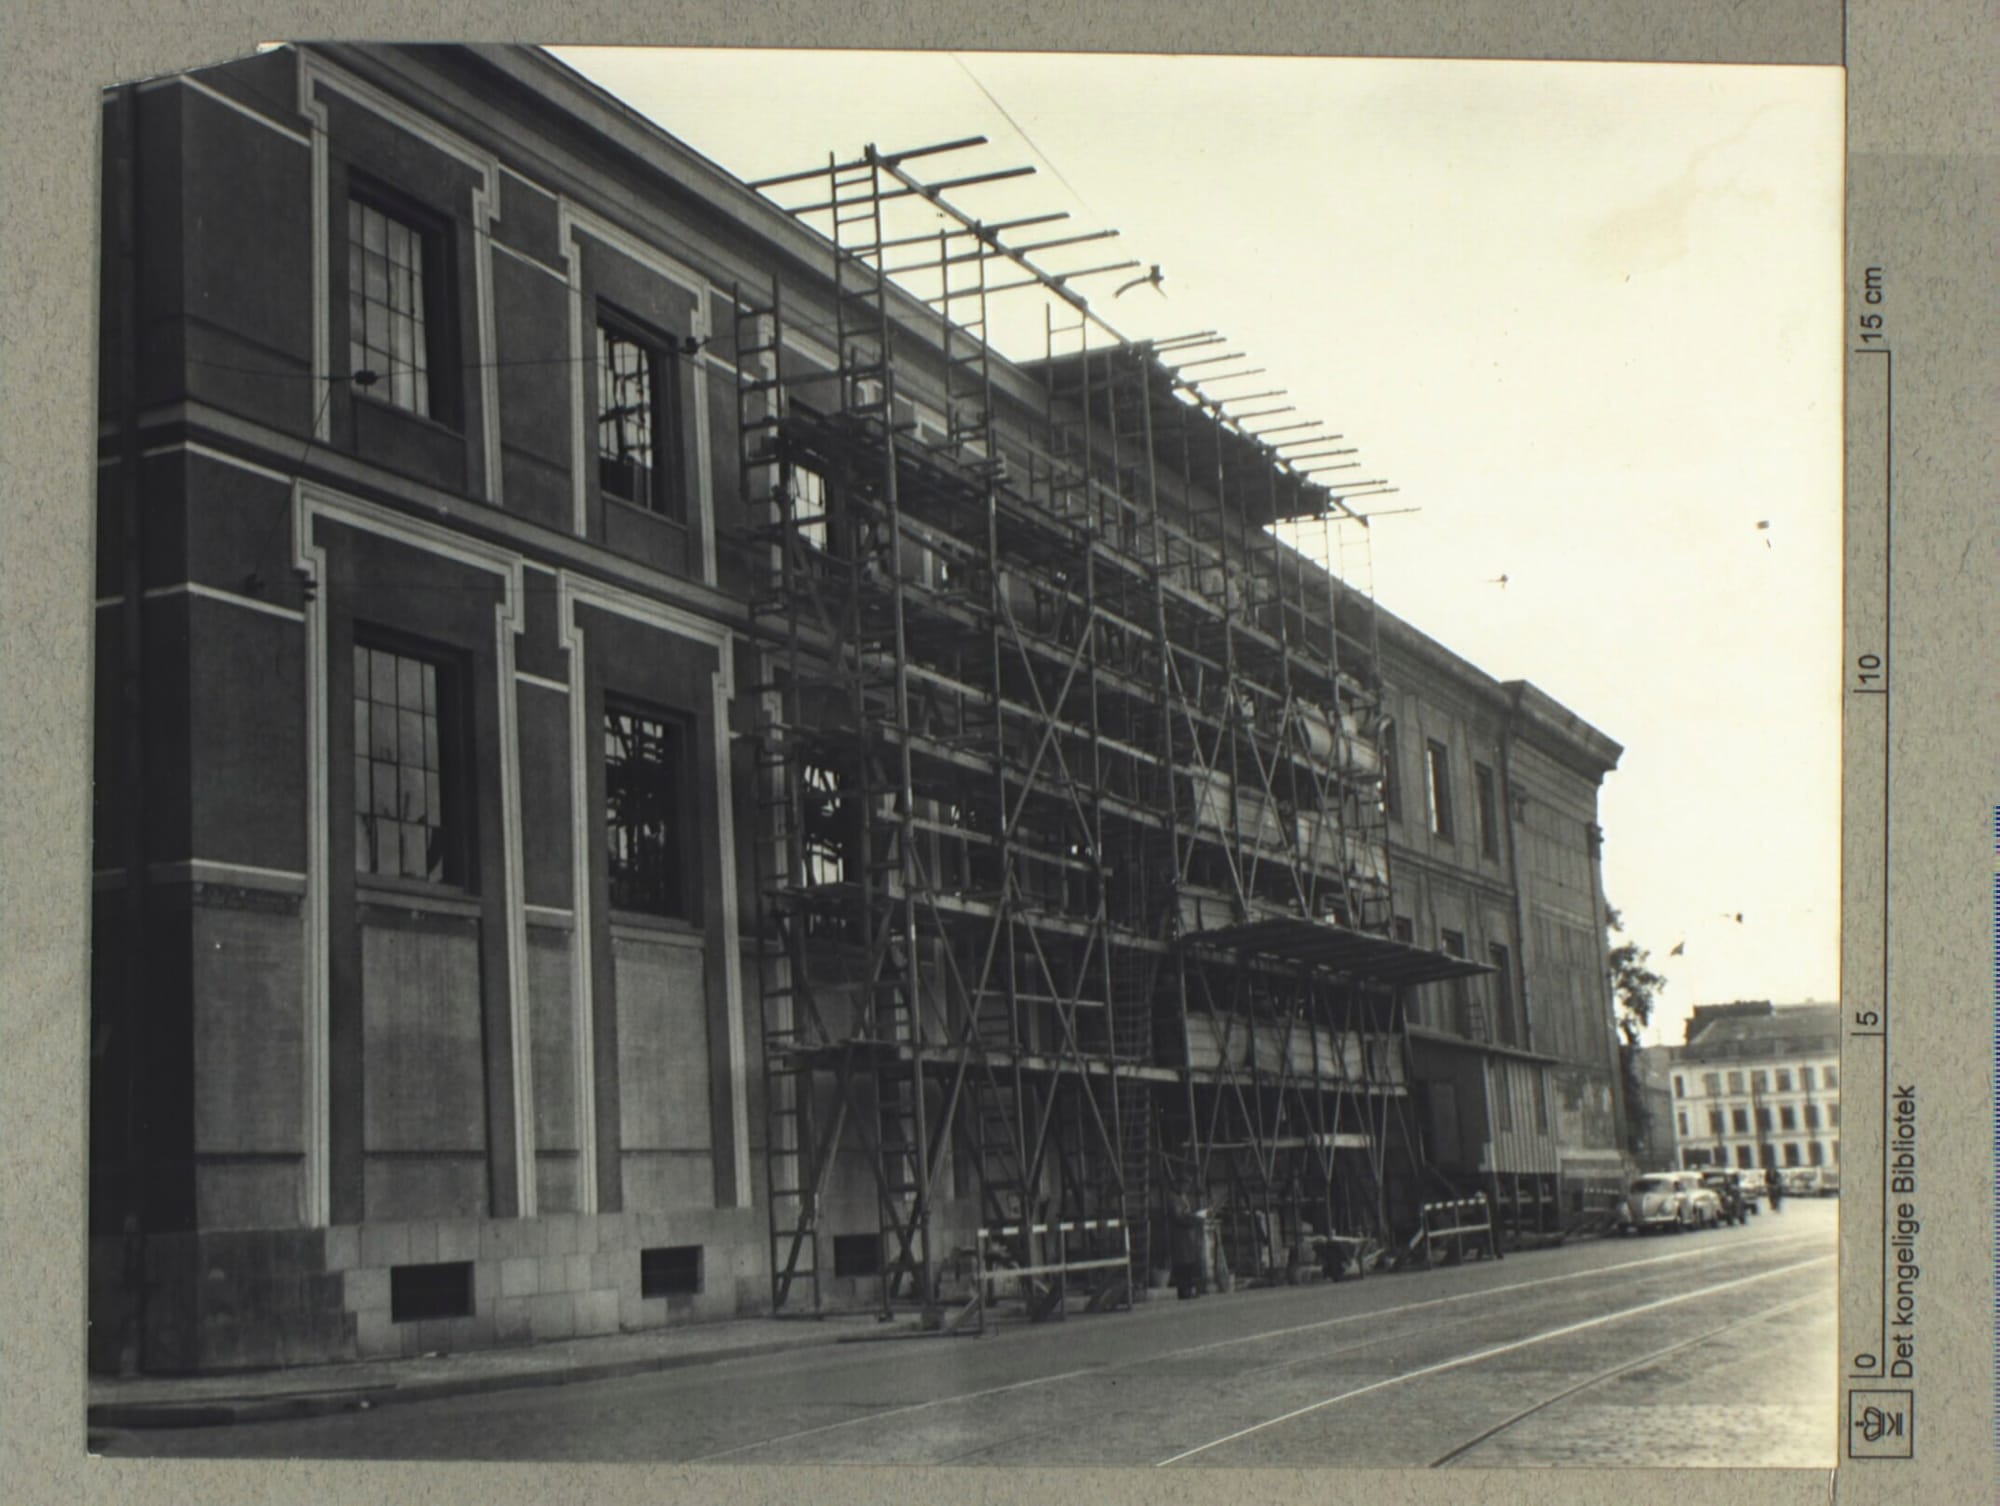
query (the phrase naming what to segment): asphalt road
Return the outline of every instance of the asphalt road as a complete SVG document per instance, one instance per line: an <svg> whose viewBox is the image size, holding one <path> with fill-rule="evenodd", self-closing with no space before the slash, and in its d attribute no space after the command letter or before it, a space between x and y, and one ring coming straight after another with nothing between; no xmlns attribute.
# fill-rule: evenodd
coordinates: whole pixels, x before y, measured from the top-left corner
<svg viewBox="0 0 2000 1506"><path fill-rule="evenodd" d="M1003 1465L1460 1467L1563 1465L1827 1467L1836 1459L1835 1203L1797 1200L1740 1228L1587 1243L1436 1271L1144 1304L1138 1310L1007 1329L982 1338L919 1338L829 1346L616 1380L417 1403L300 1421L116 1435L104 1451L116 1455L332 1458Z"/></svg>

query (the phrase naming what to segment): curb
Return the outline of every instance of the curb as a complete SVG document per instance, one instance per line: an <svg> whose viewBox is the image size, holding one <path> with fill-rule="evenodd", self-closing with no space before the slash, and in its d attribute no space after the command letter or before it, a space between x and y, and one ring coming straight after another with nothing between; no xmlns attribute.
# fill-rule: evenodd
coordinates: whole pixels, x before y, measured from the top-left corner
<svg viewBox="0 0 2000 1506"><path fill-rule="evenodd" d="M413 1381L349 1385L275 1395L203 1400L101 1401L88 1404L85 1418L89 1427L124 1430L211 1427L316 1417L403 1403L615 1379L842 1342L837 1335L802 1340L778 1340L691 1353L673 1353L547 1369Z"/></svg>

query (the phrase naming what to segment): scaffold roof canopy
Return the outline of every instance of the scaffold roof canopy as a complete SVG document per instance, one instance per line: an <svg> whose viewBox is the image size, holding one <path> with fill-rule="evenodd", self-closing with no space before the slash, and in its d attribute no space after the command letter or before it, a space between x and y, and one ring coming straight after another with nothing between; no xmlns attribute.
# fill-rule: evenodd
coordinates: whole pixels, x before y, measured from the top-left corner
<svg viewBox="0 0 2000 1506"><path fill-rule="evenodd" d="M1192 943L1221 950L1254 952L1304 963L1357 977L1400 985L1415 985L1496 972L1490 965L1322 921L1293 916L1269 918L1193 933L1187 938Z"/></svg>

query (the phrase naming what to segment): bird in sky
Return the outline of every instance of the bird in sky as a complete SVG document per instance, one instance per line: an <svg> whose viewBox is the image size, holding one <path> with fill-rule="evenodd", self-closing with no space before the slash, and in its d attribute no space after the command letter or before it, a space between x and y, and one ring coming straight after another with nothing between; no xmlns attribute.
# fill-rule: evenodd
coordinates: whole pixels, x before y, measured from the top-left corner
<svg viewBox="0 0 2000 1506"><path fill-rule="evenodd" d="M1161 264L1152 264L1148 272L1121 285L1114 293L1114 298L1121 297L1127 292L1135 288L1148 285L1152 286L1162 297L1166 296L1163 289L1164 271Z"/></svg>
<svg viewBox="0 0 2000 1506"><path fill-rule="evenodd" d="M1760 520L1754 525L1758 531L1763 532L1767 535L1764 540L1767 548L1772 547L1770 539L1768 535L1771 528L1771 523L1767 520Z"/></svg>
<svg viewBox="0 0 2000 1506"><path fill-rule="evenodd" d="M1508 574L1503 573L1497 577L1489 579L1487 583L1497 585L1504 590L1508 584L1509 578Z"/></svg>
<svg viewBox="0 0 2000 1506"><path fill-rule="evenodd" d="M1685 940L1678 941L1670 950L1668 955L1671 957L1683 955L1685 947Z"/></svg>
<svg viewBox="0 0 2000 1506"><path fill-rule="evenodd" d="M1744 916L1743 912L1719 912L1722 918L1731 920L1739 925L1744 923Z"/></svg>

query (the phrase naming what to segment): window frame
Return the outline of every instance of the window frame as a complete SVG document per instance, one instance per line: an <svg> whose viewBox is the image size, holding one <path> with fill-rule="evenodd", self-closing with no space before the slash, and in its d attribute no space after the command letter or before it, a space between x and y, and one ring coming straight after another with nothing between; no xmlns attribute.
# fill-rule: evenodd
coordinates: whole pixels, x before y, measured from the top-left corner
<svg viewBox="0 0 2000 1506"><path fill-rule="evenodd" d="M689 521L685 471L685 437L681 411L680 342L601 298L595 304L592 363L595 482L600 497L681 527ZM645 356L647 377L646 407L653 461L647 471L647 495L642 498L627 494L606 483L606 467L612 460L603 449L603 434L609 408L609 342L613 339L633 347Z"/></svg>
<svg viewBox="0 0 2000 1506"><path fill-rule="evenodd" d="M416 236L420 249L420 292L424 305L420 327L424 356L422 408L395 400L393 371L377 371L377 380L366 386L348 382L352 395L377 406L459 434L464 424L462 377L457 356L458 318L455 242L451 217L371 176L351 171L346 181L347 230L342 241L348 252L346 298L350 376L360 368L353 365L358 336L352 321L357 297L361 300L363 323L358 344L366 356L366 288L355 288L353 217L356 207L371 211Z"/></svg>
<svg viewBox="0 0 2000 1506"><path fill-rule="evenodd" d="M1494 968L1493 995L1494 1033L1503 1043L1513 1044L1516 1034L1515 999L1512 952L1504 943L1488 942L1488 963Z"/></svg>
<svg viewBox="0 0 2000 1506"><path fill-rule="evenodd" d="M475 769L473 765L465 655L449 648L370 625L355 624L349 655L380 653L433 670L433 705L430 712L401 705L401 672L396 672L399 700L393 704L401 728L401 714L411 709L435 722L436 777L438 782L440 875L406 873L400 861L393 872L362 864L363 854L376 851L373 836L363 837L378 813L364 807L359 790L354 791L355 848L354 877L359 884L386 887L413 885L428 892L475 893L477 868ZM376 706L389 705L373 698L372 659L369 686L362 687L357 673L350 679L348 716L352 725L363 699L367 700L372 734ZM350 768L358 761L370 765L370 788L374 786L374 765L388 762L374 757L372 737L366 746L356 735L349 750ZM399 757L391 766L401 774L404 767ZM426 764L418 772L433 773Z"/></svg>
<svg viewBox="0 0 2000 1506"><path fill-rule="evenodd" d="M1481 856L1497 862L1501 856L1498 827L1497 777L1492 767L1476 760L1474 764L1476 813Z"/></svg>
<svg viewBox="0 0 2000 1506"><path fill-rule="evenodd" d="M599 813L603 825L606 903L615 915L699 926L702 922L700 874L702 838L694 788L699 773L695 751L695 719L687 714L624 695L606 694L601 707L599 755L604 791ZM659 729L670 756L661 766L667 767L671 785L665 805L681 838L675 846L675 830L669 829L664 846L671 848L674 858L663 867L663 901L629 902L638 895L629 887L621 893L620 844L614 835L620 824L614 819L614 776L610 744L616 733L613 722L621 716Z"/></svg>
<svg viewBox="0 0 2000 1506"><path fill-rule="evenodd" d="M1455 841L1448 746L1438 739L1426 739L1426 785L1429 802L1429 818L1431 835L1442 841Z"/></svg>
<svg viewBox="0 0 2000 1506"><path fill-rule="evenodd" d="M1402 792L1398 764L1398 741L1396 720L1392 717L1386 717L1381 720L1377 738L1382 770L1380 788L1381 806L1387 818L1400 821L1402 817Z"/></svg>

